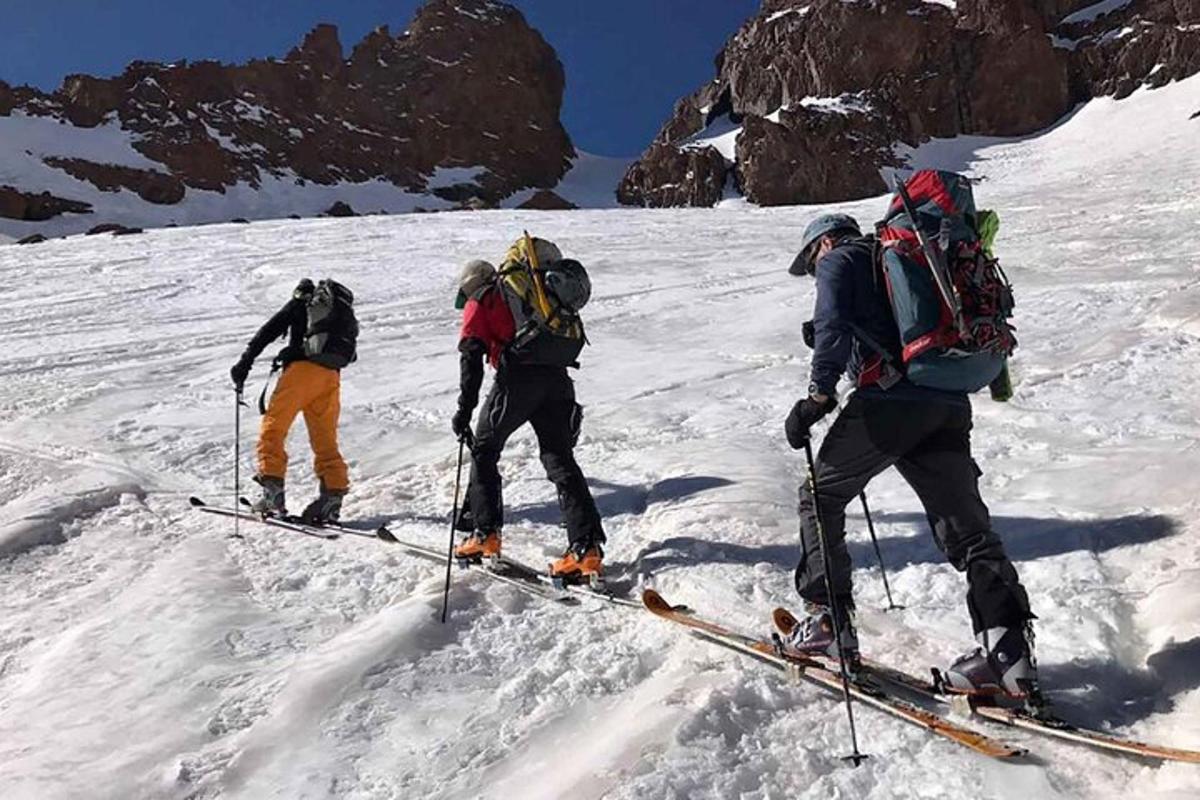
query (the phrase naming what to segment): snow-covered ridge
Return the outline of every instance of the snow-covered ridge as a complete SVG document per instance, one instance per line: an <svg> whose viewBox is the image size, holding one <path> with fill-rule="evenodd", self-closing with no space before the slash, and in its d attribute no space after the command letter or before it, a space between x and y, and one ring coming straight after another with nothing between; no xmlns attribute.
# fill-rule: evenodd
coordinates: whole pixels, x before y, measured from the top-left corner
<svg viewBox="0 0 1200 800"><path fill-rule="evenodd" d="M143 226L313 215L340 201L363 213L497 204L521 190L557 183L574 150L559 118L563 82L553 50L511 5L486 0L432 0L418 8L410 34L393 38L385 26L372 31L347 54L333 25L318 25L283 59L228 65L206 62L168 66L139 60L115 77L70 76L54 94L0 83L0 181L6 235L73 233L103 222ZM479 164L487 180L429 190L425 180L442 168ZM470 102L488 109L486 116L462 110ZM64 159L57 170L42 161L48 156ZM229 87L228 96L213 96L214 87ZM460 61L469 57L473 69L463 74ZM218 201L227 193L233 201L223 210ZM91 203L93 215L81 214L82 203ZM289 180L307 192L279 186ZM455 81L444 80L450 70L460 73Z"/></svg>

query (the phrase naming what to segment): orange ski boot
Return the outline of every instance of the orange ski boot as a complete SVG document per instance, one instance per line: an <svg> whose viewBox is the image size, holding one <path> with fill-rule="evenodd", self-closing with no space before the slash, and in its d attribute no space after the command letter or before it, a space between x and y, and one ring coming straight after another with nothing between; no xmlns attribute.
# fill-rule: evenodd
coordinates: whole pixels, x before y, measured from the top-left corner
<svg viewBox="0 0 1200 800"><path fill-rule="evenodd" d="M593 545L584 550L581 555L575 548L569 548L562 557L550 565L550 575L555 584L565 584L586 582L594 586L602 585L603 552L599 546Z"/></svg>
<svg viewBox="0 0 1200 800"><path fill-rule="evenodd" d="M498 559L501 553L501 536L499 531L493 531L486 534L477 531L462 542L453 552L456 559L479 563L486 559L491 560Z"/></svg>

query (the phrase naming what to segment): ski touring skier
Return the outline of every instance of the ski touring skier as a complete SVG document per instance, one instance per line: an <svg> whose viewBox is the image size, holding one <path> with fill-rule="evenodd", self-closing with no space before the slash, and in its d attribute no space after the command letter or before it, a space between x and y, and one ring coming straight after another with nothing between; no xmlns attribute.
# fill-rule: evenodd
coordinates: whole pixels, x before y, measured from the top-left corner
<svg viewBox="0 0 1200 800"><path fill-rule="evenodd" d="M341 369L355 360L358 326L353 309L354 295L343 285L327 278L314 285L311 279L301 279L288 302L259 329L230 373L236 389L241 392L255 360L270 343L286 336L289 343L273 360L272 371L283 370L263 414L257 448L257 473L254 478L263 493L250 507L263 516L286 517L285 488L288 458L285 448L287 435L297 415L303 414L314 458L314 468L320 484L319 496L306 506L300 518L310 524L337 523L349 485L348 468L338 448Z"/></svg>
<svg viewBox="0 0 1200 800"><path fill-rule="evenodd" d="M978 488L979 469L971 454L972 409L967 392L919 385L901 368L903 347L888 286L881 276L875 238L862 236L857 220L845 214L823 214L807 225L790 274L816 277L815 315L804 336L813 351L808 393L794 405L786 421L786 437L793 449L807 449L811 427L838 407L836 387L845 372L857 386L824 437L810 475L798 492L802 553L795 571L795 584L809 616L784 633L785 648L797 654L839 657L854 670L860 645L855 631L850 559L845 540L845 508L875 476L894 465L921 500L938 545L952 565L967 576L967 605L979 648L955 661L944 674L952 690L975 694L1003 694L1037 699L1037 679L1028 596L995 531ZM842 610L836 623L830 605ZM822 538L830 551L822 553Z"/></svg>
<svg viewBox="0 0 1200 800"><path fill-rule="evenodd" d="M570 542L562 557L551 565L551 575L566 582L600 579L605 536L595 502L573 452L583 417L567 367L573 367L586 340L578 313L590 296L590 282L580 262L564 258L555 243L526 235L511 247L500 270L485 261L473 260L461 270L456 307L464 311L459 341L460 391L451 429L470 447L472 463L466 498L473 530L454 550L455 558L476 561L500 556L504 521L499 461L507 439L527 422L534 429L547 478L554 484ZM496 370L492 388L485 399L474 432L470 425L483 381L485 360Z"/></svg>

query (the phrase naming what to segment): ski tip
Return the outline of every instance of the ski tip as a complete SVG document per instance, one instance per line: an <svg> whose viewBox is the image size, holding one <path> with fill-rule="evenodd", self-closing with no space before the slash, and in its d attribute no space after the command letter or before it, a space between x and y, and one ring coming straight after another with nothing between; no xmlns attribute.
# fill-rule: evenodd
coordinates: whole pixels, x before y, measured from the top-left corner
<svg viewBox="0 0 1200 800"><path fill-rule="evenodd" d="M397 539L386 526L381 525L376 530L376 536L381 540L390 544L394 544L398 541Z"/></svg>
<svg viewBox="0 0 1200 800"><path fill-rule="evenodd" d="M795 616L788 609L781 607L776 607L772 613L772 621L777 631L785 635L789 635L799 623Z"/></svg>
<svg viewBox="0 0 1200 800"><path fill-rule="evenodd" d="M653 613L673 613L673 606L669 603L655 590L651 588L643 589L642 596L642 601L644 606Z"/></svg>
<svg viewBox="0 0 1200 800"><path fill-rule="evenodd" d="M205 507L207 504L200 498L195 496L191 496L188 500L190 506L198 508L201 507Z"/></svg>

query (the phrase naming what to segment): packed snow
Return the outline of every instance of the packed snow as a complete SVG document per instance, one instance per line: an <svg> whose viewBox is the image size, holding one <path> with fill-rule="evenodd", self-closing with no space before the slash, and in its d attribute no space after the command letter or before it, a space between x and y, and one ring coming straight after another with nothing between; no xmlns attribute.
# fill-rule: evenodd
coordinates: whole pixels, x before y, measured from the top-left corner
<svg viewBox="0 0 1200 800"><path fill-rule="evenodd" d="M0 368L0 798L826 798L1197 797L1200 767L1127 760L1005 729L983 729L1035 751L1026 763L996 763L864 708L857 711L860 742L873 757L856 770L842 764L848 729L838 702L636 610L599 605L562 608L474 574L455 574L449 623L438 624L442 569L370 540L324 542L247 524L236 541L230 523L188 510L187 495L232 498L233 399L227 373L248 338L303 276L336 276L357 291L362 329L360 360L344 373L342 443L355 480L346 515L431 546L445 547L457 449L448 428L458 386L453 274L466 258L497 258L524 227L587 263L595 284L578 392L587 414L578 454L605 518L612 581L648 580L670 599L749 632L765 632L772 607L796 604L790 574L797 556L795 498L802 462L783 442L782 419L808 382L799 324L812 313L813 283L786 275L802 226L823 208L755 209L744 204L712 210L463 213L215 225L0 248L5 343ZM984 494L1036 606L1043 683L1055 702L1081 722L1180 747L1200 748L1200 422L1200 262L1197 123L1200 77L1120 100L1096 100L1041 137L917 153L972 172L979 202L1001 213L1000 253L1018 292L1017 397L1006 405L977 398L975 444ZM849 518L864 648L902 668L944 663L970 643L963 579L941 560L913 494L891 473L868 488L893 589L905 611L883 613L883 589L860 514ZM532 434L518 434L505 453L508 552L541 564L564 547L553 489L543 478ZM290 504L303 504L315 490L301 424L291 438ZM885 207L879 198L837 207L871 223ZM243 478L249 471L256 413L245 413ZM254 389L265 379L267 354L252 373Z"/></svg>

